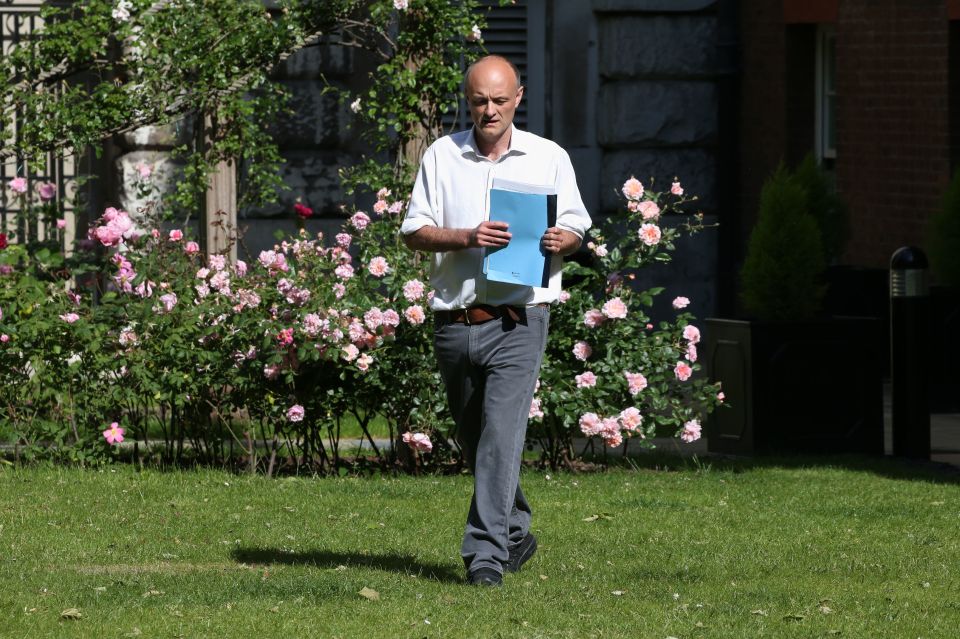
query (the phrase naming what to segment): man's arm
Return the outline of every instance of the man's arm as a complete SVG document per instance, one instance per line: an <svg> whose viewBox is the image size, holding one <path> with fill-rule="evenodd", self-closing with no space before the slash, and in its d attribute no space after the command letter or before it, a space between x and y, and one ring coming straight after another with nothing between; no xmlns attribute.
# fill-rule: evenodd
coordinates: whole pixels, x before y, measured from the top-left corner
<svg viewBox="0 0 960 639"><path fill-rule="evenodd" d="M471 229L449 229L432 226L424 226L412 233L403 236L404 241L408 248L427 252L442 252L472 248L487 247L501 247L507 245L511 237L506 222L486 221Z"/></svg>

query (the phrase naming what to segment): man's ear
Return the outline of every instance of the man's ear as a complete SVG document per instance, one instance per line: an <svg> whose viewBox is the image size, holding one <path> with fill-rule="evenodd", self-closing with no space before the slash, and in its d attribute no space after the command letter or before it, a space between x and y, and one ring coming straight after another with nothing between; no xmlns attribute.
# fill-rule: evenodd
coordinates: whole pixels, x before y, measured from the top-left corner
<svg viewBox="0 0 960 639"><path fill-rule="evenodd" d="M518 107L521 101L524 91L525 86L520 86L518 90L517 95L515 101L515 108Z"/></svg>

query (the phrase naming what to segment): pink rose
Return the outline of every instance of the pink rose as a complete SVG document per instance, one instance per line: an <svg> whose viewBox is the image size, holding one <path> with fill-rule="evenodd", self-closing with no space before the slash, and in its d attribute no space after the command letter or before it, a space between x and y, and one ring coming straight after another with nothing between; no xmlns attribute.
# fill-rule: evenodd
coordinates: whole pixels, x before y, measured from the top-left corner
<svg viewBox="0 0 960 639"><path fill-rule="evenodd" d="M633 433L642 423L642 417L639 410L634 407L630 407L621 411L619 417L623 428Z"/></svg>
<svg viewBox="0 0 960 639"><path fill-rule="evenodd" d="M391 214L396 215L402 212L404 206L404 202L400 201L395 201L389 206L388 211Z"/></svg>
<svg viewBox="0 0 960 639"><path fill-rule="evenodd" d="M279 376L281 369L277 363L272 365L265 365L263 371L265 378L269 380L274 380Z"/></svg>
<svg viewBox="0 0 960 639"><path fill-rule="evenodd" d="M620 297L614 297L605 303L602 308L603 315L611 319L624 319L627 314L627 307Z"/></svg>
<svg viewBox="0 0 960 639"><path fill-rule="evenodd" d="M395 327L399 325L400 321L399 315L396 311L392 309L385 310L382 315L382 319L383 325L391 327Z"/></svg>
<svg viewBox="0 0 960 639"><path fill-rule="evenodd" d="M638 200L643 196L644 188L641 182L632 176L623 184L622 191L624 196L629 200Z"/></svg>
<svg viewBox="0 0 960 639"><path fill-rule="evenodd" d="M595 374L589 371L583 373L575 376L576 384L578 388L590 388L596 386L597 378Z"/></svg>
<svg viewBox="0 0 960 639"><path fill-rule="evenodd" d="M680 181L672 181L670 192L674 195L681 196L684 194L684 190L681 185Z"/></svg>
<svg viewBox="0 0 960 639"><path fill-rule="evenodd" d="M402 435L402 441L415 450L425 452L431 452L433 446L429 437L424 433L413 433L408 431ZM395 0L396 2L400 0Z"/></svg>
<svg viewBox="0 0 960 639"><path fill-rule="evenodd" d="M582 415L579 420L579 425L582 433L589 437L593 436L599 433L602 427L602 422L596 413L589 412Z"/></svg>
<svg viewBox="0 0 960 639"><path fill-rule="evenodd" d="M644 375L638 373L624 372L624 374L628 383L628 389L631 395L635 395L643 390L647 387L648 383Z"/></svg>
<svg viewBox="0 0 960 639"><path fill-rule="evenodd" d="M103 436L109 444L114 445L123 442L125 430L119 426L118 422L112 422L108 428L103 431Z"/></svg>
<svg viewBox="0 0 960 639"><path fill-rule="evenodd" d="M544 414L542 410L541 401L539 398L533 398L529 411L528 415L528 419L534 419L543 418Z"/></svg>
<svg viewBox="0 0 960 639"><path fill-rule="evenodd" d="M364 314L364 323L367 328L372 331L379 327L383 322L383 315L380 309L376 307L373 307Z"/></svg>
<svg viewBox="0 0 960 639"><path fill-rule="evenodd" d="M276 336L278 344L282 347L286 347L292 345L294 342L294 330L291 328L285 328L280 331Z"/></svg>
<svg viewBox="0 0 960 639"><path fill-rule="evenodd" d="M410 324L419 325L425 321L425 314L423 308L417 304L408 308L404 312L404 316Z"/></svg>
<svg viewBox="0 0 960 639"><path fill-rule="evenodd" d="M421 281L414 279L406 282L403 286L403 293L405 298L409 301L413 302L421 298L425 291L425 286Z"/></svg>
<svg viewBox="0 0 960 639"><path fill-rule="evenodd" d="M178 301L177 295L172 292L161 296L159 299L163 307L166 312L170 312L176 305Z"/></svg>
<svg viewBox="0 0 960 639"><path fill-rule="evenodd" d="M3 334L1 335L0 336L0 343L8 343L10 339L8 334Z"/></svg>
<svg viewBox="0 0 960 639"><path fill-rule="evenodd" d="M248 270L248 265L242 260L238 260L234 266L235 274L239 277L244 277Z"/></svg>
<svg viewBox="0 0 960 639"><path fill-rule="evenodd" d="M336 267L334 273L338 277L344 280L349 279L354 276L354 270L351 264L343 263Z"/></svg>
<svg viewBox="0 0 960 639"><path fill-rule="evenodd" d="M381 215L388 210L388 206L387 202L381 199L376 201L373 206L373 210L376 214Z"/></svg>
<svg viewBox="0 0 960 639"><path fill-rule="evenodd" d="M683 330L683 336L689 343L694 344L699 343L701 336L700 332L698 328L692 325L687 325Z"/></svg>
<svg viewBox="0 0 960 639"><path fill-rule="evenodd" d="M689 343L687 347L685 356L688 361L692 362L696 362L698 354L696 345L693 343Z"/></svg>
<svg viewBox="0 0 960 639"><path fill-rule="evenodd" d="M168 237L170 241L177 242L183 239L183 234L181 230L177 229L173 229L169 231Z"/></svg>
<svg viewBox="0 0 960 639"><path fill-rule="evenodd" d="M339 247L346 249L350 247L352 240L352 236L348 233L338 233L335 237L336 242Z"/></svg>
<svg viewBox="0 0 960 639"><path fill-rule="evenodd" d="M565 290L561 290L559 294L558 301L561 303L565 303L569 300L571 296L570 293Z"/></svg>
<svg viewBox="0 0 960 639"><path fill-rule="evenodd" d="M596 256L601 257L607 256L608 252L605 244L598 245L593 242L588 242L587 246Z"/></svg>
<svg viewBox="0 0 960 639"><path fill-rule="evenodd" d="M340 299L344 296L346 292L346 288L343 284L338 282L334 284L332 288L336 299Z"/></svg>
<svg viewBox="0 0 960 639"><path fill-rule="evenodd" d="M698 420L691 420L686 422L685 422L682 430L680 434L680 439L686 443L690 443L701 438L701 425Z"/></svg>
<svg viewBox="0 0 960 639"><path fill-rule="evenodd" d="M188 241L185 245L184 250L186 254L190 255L194 254L199 253L200 249L199 245L194 241Z"/></svg>
<svg viewBox="0 0 960 639"><path fill-rule="evenodd" d="M363 231L370 223L370 219L368 215L361 211L354 214L349 220L349 224L359 231Z"/></svg>
<svg viewBox="0 0 960 639"><path fill-rule="evenodd" d="M690 378L693 372L691 366L687 363L683 361L678 361L674 369L674 372L677 379L681 381L685 381Z"/></svg>
<svg viewBox="0 0 960 639"><path fill-rule="evenodd" d="M27 182L25 178L21 177L16 177L11 180L9 185L11 190L17 193L23 194L27 192Z"/></svg>
<svg viewBox="0 0 960 639"><path fill-rule="evenodd" d="M51 201L56 195L57 190L54 184L48 182L39 184L37 188L38 194L42 201Z"/></svg>
<svg viewBox="0 0 960 639"><path fill-rule="evenodd" d="M725 395L722 391L717 393L717 400L721 403L723 403L725 399Z"/></svg>
<svg viewBox="0 0 960 639"><path fill-rule="evenodd" d="M80 316L75 313L72 312L60 315L59 318L65 322L71 324L79 320Z"/></svg>
<svg viewBox="0 0 960 639"><path fill-rule="evenodd" d="M592 355L592 349L588 343L584 341L578 341L574 346L572 352L577 359L581 361L585 361Z"/></svg>
<svg viewBox="0 0 960 639"><path fill-rule="evenodd" d="M366 372L369 368L373 361L373 358L368 354L364 352L357 360L357 365L358 369L362 372Z"/></svg>
<svg viewBox="0 0 960 639"><path fill-rule="evenodd" d="M605 315L600 310L594 309L587 310L584 315L584 324L591 328L595 328L601 325L605 320Z"/></svg>
<svg viewBox="0 0 960 639"><path fill-rule="evenodd" d="M60 230L61 230L65 229L67 224L66 220L61 218L56 220L56 228Z"/></svg>
<svg viewBox="0 0 960 639"><path fill-rule="evenodd" d="M393 4L396 10L401 11L408 9L409 0L393 0Z"/></svg>
<svg viewBox="0 0 960 639"><path fill-rule="evenodd" d="M368 270L374 277L384 277L390 270L387 260L381 256L373 257L368 264Z"/></svg>
<svg viewBox="0 0 960 639"><path fill-rule="evenodd" d="M288 409L286 414L288 421L293 422L300 422L304 419L305 411L303 405L295 404Z"/></svg>
<svg viewBox="0 0 960 639"><path fill-rule="evenodd" d="M140 179L145 180L150 178L153 170L152 166L141 162L135 165L136 170Z"/></svg>
<svg viewBox="0 0 960 639"><path fill-rule="evenodd" d="M690 301L687 297L679 296L673 300L672 305L674 309L679 310L685 308L689 305Z"/></svg>
<svg viewBox="0 0 960 639"><path fill-rule="evenodd" d="M660 209L656 203L652 201L646 201L639 203L638 208L644 220L656 220L659 216L661 212Z"/></svg>
<svg viewBox="0 0 960 639"><path fill-rule="evenodd" d="M351 362L359 356L359 350L357 346L353 344L349 344L343 348L343 359L348 362Z"/></svg>
<svg viewBox="0 0 960 639"><path fill-rule="evenodd" d="M645 245L650 246L656 245L660 241L662 234L660 228L656 225L651 223L647 223L642 225L638 233L640 239Z"/></svg>
<svg viewBox="0 0 960 639"><path fill-rule="evenodd" d="M621 432L614 432L616 433L611 433L604 436L604 442L607 447L616 448L623 444L623 438Z"/></svg>

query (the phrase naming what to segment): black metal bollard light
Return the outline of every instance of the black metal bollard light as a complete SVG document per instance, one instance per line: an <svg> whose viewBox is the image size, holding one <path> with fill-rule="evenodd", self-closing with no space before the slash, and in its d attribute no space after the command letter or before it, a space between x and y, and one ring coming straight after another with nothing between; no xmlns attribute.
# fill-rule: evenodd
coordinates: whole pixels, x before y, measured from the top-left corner
<svg viewBox="0 0 960 639"><path fill-rule="evenodd" d="M923 251L915 247L902 247L893 254L890 264L891 325L890 329L892 404L892 424L893 454L902 457L930 459L930 438L929 385L930 306L928 276L928 261Z"/></svg>

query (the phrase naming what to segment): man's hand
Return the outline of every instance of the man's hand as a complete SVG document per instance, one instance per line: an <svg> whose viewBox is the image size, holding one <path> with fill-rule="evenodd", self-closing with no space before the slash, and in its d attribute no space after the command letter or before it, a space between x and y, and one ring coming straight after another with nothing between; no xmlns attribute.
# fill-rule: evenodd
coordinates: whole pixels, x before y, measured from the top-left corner
<svg viewBox="0 0 960 639"><path fill-rule="evenodd" d="M577 235L567 230L556 227L552 227L547 229L541 239L541 244L544 250L549 253L562 256L570 254L574 252L579 248L581 240Z"/></svg>
<svg viewBox="0 0 960 639"><path fill-rule="evenodd" d="M508 223L499 221L484 221L475 228L471 230L469 240L469 247L473 248L482 247L502 247L507 246L512 236L508 231Z"/></svg>

